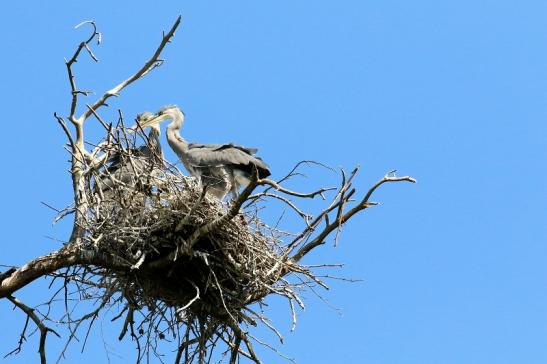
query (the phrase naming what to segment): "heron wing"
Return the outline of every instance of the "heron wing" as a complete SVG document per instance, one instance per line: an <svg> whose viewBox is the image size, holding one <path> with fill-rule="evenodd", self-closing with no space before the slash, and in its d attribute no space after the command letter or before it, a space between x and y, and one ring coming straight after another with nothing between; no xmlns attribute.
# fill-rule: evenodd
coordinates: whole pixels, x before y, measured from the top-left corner
<svg viewBox="0 0 547 364"><path fill-rule="evenodd" d="M252 155L256 154L259 150L257 148L253 148L245 147L233 144L234 143L222 144L206 144L190 143L189 145L189 149L199 149L203 148L211 150L219 151L221 150L233 148L238 149L247 154Z"/></svg>
<svg viewBox="0 0 547 364"><path fill-rule="evenodd" d="M270 174L268 165L260 158L253 155L256 150L255 148L249 148L238 146L231 144L215 145L193 144L189 146L188 154L195 167L226 166L234 167L247 173L252 173L252 165L256 166L259 170L259 177L262 178L266 177Z"/></svg>

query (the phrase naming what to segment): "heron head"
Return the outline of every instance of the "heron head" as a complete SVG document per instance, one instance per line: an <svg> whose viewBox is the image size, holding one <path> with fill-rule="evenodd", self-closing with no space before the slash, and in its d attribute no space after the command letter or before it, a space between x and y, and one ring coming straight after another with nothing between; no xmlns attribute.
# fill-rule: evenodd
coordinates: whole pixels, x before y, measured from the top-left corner
<svg viewBox="0 0 547 364"><path fill-rule="evenodd" d="M128 129L129 132L135 132L139 127L143 129L149 127L156 129L159 131L159 125L155 124L149 124L151 125L146 124L156 115L150 112L146 111L137 115L135 119L135 124L129 128Z"/></svg>
<svg viewBox="0 0 547 364"><path fill-rule="evenodd" d="M142 128L157 126L162 122L169 119L171 120L180 127L184 119L184 114L180 108L175 105L169 105L163 107L155 114L146 113L142 119L138 121Z"/></svg>
<svg viewBox="0 0 547 364"><path fill-rule="evenodd" d="M146 111L141 113L136 116L135 121L139 123L142 123L151 118L155 115L150 112Z"/></svg>
<svg viewBox="0 0 547 364"><path fill-rule="evenodd" d="M181 114L184 115L183 111L176 105L167 105L163 107L155 114L158 116L166 115L173 116L177 114Z"/></svg>

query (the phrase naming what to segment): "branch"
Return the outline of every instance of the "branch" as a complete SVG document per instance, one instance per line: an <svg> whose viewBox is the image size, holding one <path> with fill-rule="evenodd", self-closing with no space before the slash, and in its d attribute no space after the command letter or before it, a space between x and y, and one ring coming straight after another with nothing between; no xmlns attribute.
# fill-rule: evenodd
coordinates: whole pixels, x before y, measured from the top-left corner
<svg viewBox="0 0 547 364"><path fill-rule="evenodd" d="M90 44L95 37L98 37L98 43L100 43L101 36L97 29L95 22L91 21L86 21L77 25L75 28L79 28L81 25L87 24L91 25L93 29L92 33L88 39L80 43L76 50L71 59L65 62L71 88L72 99L69 118L71 122L75 123L75 114L77 106L78 100L78 95L82 94L86 95L87 93L78 90L76 84L74 75L72 69L72 65L77 62L77 60L82 50L85 48L91 56L93 60L97 62L97 59L91 51L88 45Z"/></svg>
<svg viewBox="0 0 547 364"><path fill-rule="evenodd" d="M39 349L41 364L46 364L45 344L48 331L51 332L60 338L60 335L54 330L44 325L41 319L36 315L35 310L26 305L13 296L7 296L7 299L20 309L35 323L38 328L40 332ZM27 326L25 325L24 331L23 331L21 339L19 343L19 349L24 337L24 332ZM12 353L18 351L16 349Z"/></svg>
<svg viewBox="0 0 547 364"><path fill-rule="evenodd" d="M318 195L325 199L323 193L328 191L335 190L335 187L329 188L322 188L316 191L309 193L301 193L292 191L285 188L280 185L273 180L265 179L261 179L259 183L261 185L269 185L279 191L292 196L304 198L313 198Z"/></svg>
<svg viewBox="0 0 547 364"><path fill-rule="evenodd" d="M73 191L75 203L75 222L70 240L78 243L83 234L80 223L84 218L88 205L86 194L86 184L84 171L86 166L85 160L93 166L101 164L105 160L99 160L97 164L85 149L84 130L84 122L92 114L96 115L96 110L102 106L106 105L106 100L113 96L117 96L124 88L145 75L153 69L159 66L162 62L159 57L164 48L173 36L181 21L180 15L169 32L163 36L161 43L151 58L137 72L127 79L108 91L83 113L80 117L76 118L75 114L78 104L78 96L81 94L87 95L87 92L78 90L72 68L73 65L77 60L83 49L86 49L92 58L97 61L95 56L89 47L92 40L98 37L98 42L100 42L101 35L97 31L95 23L91 21L81 23L77 27L83 24L91 24L93 28L93 32L88 39L80 43L72 57L65 62L71 89L72 96L69 119L76 129L76 136L75 141L72 137L62 119L56 116L57 120L62 127L70 142L72 150L71 172L73 185Z"/></svg>
<svg viewBox="0 0 547 364"><path fill-rule="evenodd" d="M74 244L68 244L59 250L50 254L34 259L16 270L0 282L0 298L8 297L14 292L30 283L36 279L53 272L61 268L70 266L80 263L79 253Z"/></svg>
<svg viewBox="0 0 547 364"><path fill-rule="evenodd" d="M231 349L231 352L229 362L231 364L236 364L239 356L239 349L241 342L242 337L237 334L235 334L236 338Z"/></svg>
<svg viewBox="0 0 547 364"><path fill-rule="evenodd" d="M71 241L60 249L54 252L34 259L14 271L8 276L6 275L0 282L0 299L7 297L39 278L52 273L62 268L71 267L81 265L92 265L105 268L121 270L129 272L131 265L119 260L114 256L108 256L104 254L97 254L83 250L80 245Z"/></svg>
<svg viewBox="0 0 547 364"><path fill-rule="evenodd" d="M247 347L250 358L253 362L257 364L261 364L262 363L258 357L255 352L252 344L248 337L247 333L242 331L241 329L236 323L228 322L227 324L234 332L234 334L238 340L243 340L243 341Z"/></svg>
<svg viewBox="0 0 547 364"><path fill-rule="evenodd" d="M0 274L0 283L6 278L7 278L13 274L17 269L15 268L11 268L6 271L1 273Z"/></svg>
<svg viewBox="0 0 547 364"><path fill-rule="evenodd" d="M162 62L159 58L160 54L173 36L181 21L181 16L179 16L168 33L164 35L160 44L150 59L134 74L127 79L123 81L113 88L105 93L86 111L78 118L78 121L83 122L95 111L101 107L106 105L106 101L113 96L118 96L122 90L135 81L144 76L156 67L160 66Z"/></svg>
<svg viewBox="0 0 547 364"><path fill-rule="evenodd" d="M292 259L297 262L303 257L316 247L323 244L326 237L334 230L338 228L342 225L358 212L376 204L369 202L369 200L375 190L383 184L389 182L399 182L404 181L412 183L416 183L415 179L409 176L400 177L390 176L394 171L388 174L371 187L362 200L355 206L347 212L343 214L332 223L328 223L326 227L321 231L317 237L300 248L294 255ZM342 202L338 208L342 208L344 204Z"/></svg>
<svg viewBox="0 0 547 364"><path fill-rule="evenodd" d="M54 117L55 117L66 135L70 145L73 153L76 149L74 140L70 132L66 123L63 118L57 115L57 113L54 113Z"/></svg>

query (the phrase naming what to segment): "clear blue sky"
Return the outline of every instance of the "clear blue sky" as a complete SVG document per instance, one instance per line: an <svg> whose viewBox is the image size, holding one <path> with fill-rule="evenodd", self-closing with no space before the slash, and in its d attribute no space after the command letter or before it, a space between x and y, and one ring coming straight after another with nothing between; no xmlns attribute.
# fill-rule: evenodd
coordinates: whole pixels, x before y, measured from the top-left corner
<svg viewBox="0 0 547 364"><path fill-rule="evenodd" d="M238 1L94 2L4 2L1 6L0 104L3 114L3 167L0 190L4 191L1 211L2 249L0 264L18 264L60 246L44 236L67 239L67 225L51 227L52 214L40 201L60 207L70 202L71 192L63 135L52 117L54 111L67 115L69 95L63 61L88 30L72 28L82 20L94 19L103 33L103 44L94 50L101 61L95 66L84 58L76 67L80 87L101 93L135 70L157 45L161 35L181 13L185 20L164 56L166 63L111 103L110 117L120 107L131 119L136 113L176 102L188 113L184 133L190 141L234 142L257 147L278 178L300 159L312 159L349 169L359 163L363 170L356 184L361 192L391 168L418 178L418 185L386 185L374 198L383 204L352 220L344 229L339 247L326 246L311 256L308 262L345 262L341 275L364 280L354 284L331 282L332 289L324 295L340 313L308 293L306 310L300 313L296 332L288 333L289 313L285 304L272 304L271 314L286 334L286 344L280 349L302 363L438 364L485 363L547 363L547 191L547 2L530 0L386 1L252 1ZM113 363L133 362L133 344L115 341L120 326L106 321L96 328L84 355L75 347L65 362L107 363L101 336L109 337L111 349L123 358L111 357ZM15 347L24 318L0 300L0 354ZM21 356L0 359L0 363L35 363L37 338L33 336ZM46 296L40 280L24 290L21 297L29 303L38 303ZM295 187L333 184L336 176L326 173ZM49 336L52 359L63 341ZM261 351L267 364L281 361L267 351Z"/></svg>

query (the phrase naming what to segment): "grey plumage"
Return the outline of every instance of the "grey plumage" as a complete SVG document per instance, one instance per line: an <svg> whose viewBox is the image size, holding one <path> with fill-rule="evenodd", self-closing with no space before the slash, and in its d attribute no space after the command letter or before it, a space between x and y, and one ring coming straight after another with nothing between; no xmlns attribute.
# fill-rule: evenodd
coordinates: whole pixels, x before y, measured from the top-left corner
<svg viewBox="0 0 547 364"><path fill-rule="evenodd" d="M235 197L240 187L248 184L255 167L259 178L267 178L270 174L269 167L262 159L256 156L257 149L244 147L232 144L207 144L189 143L181 137L179 131L184 121L184 114L177 106L168 106L163 108L153 117L144 122L144 126L154 125L168 119L172 120L168 127L166 132L168 143L184 165L190 174L198 179L202 185L207 186L209 192L218 198L223 199L230 190Z"/></svg>

